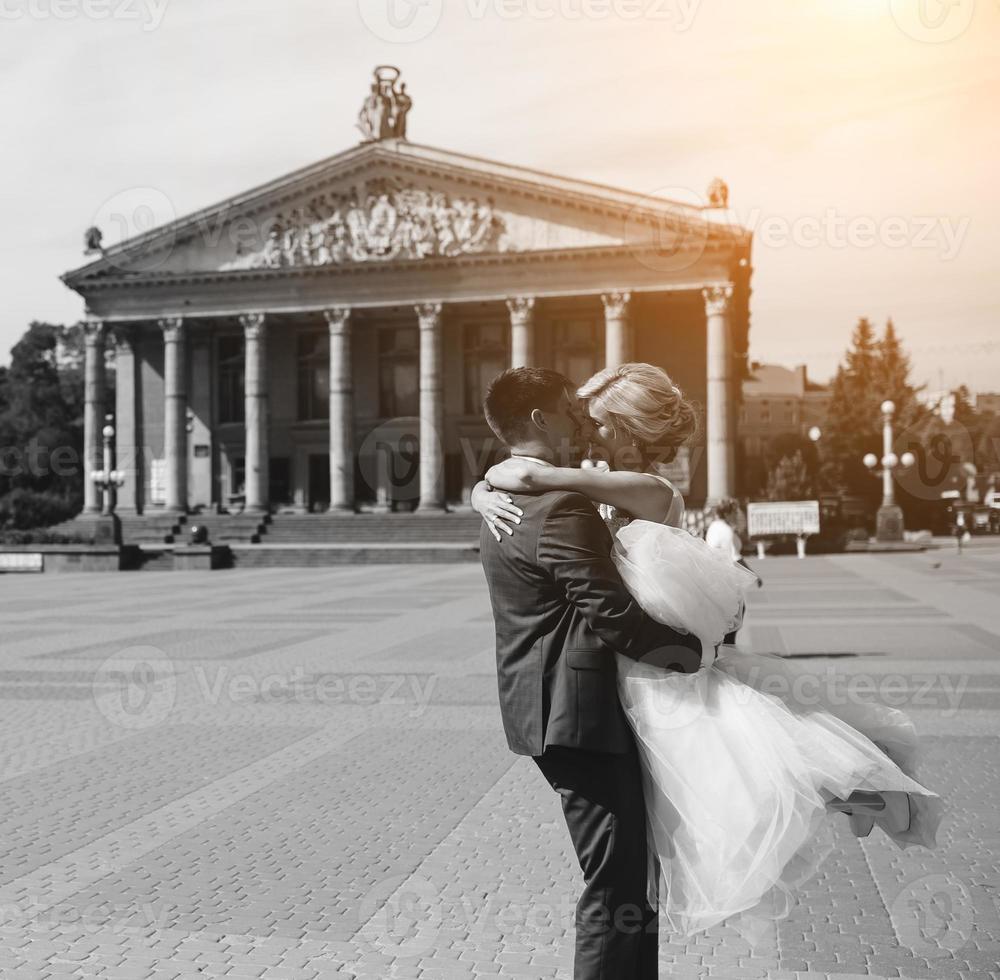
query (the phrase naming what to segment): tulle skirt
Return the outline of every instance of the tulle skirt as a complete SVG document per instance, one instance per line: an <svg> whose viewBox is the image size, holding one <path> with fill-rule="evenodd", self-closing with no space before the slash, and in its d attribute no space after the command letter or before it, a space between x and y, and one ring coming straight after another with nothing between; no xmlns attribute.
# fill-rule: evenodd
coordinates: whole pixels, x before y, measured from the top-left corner
<svg viewBox="0 0 1000 980"><path fill-rule="evenodd" d="M706 653L701 671L683 676L618 655L619 696L639 747L644 782L651 859L659 862L660 874L650 888L672 932L688 937L735 915L781 917L789 911L796 890L815 873L833 842L830 821L843 818L827 810L826 802L861 790L910 793L910 828L891 835L899 846L933 845L943 809L939 798L914 779L917 735L905 713L873 702L848 701L808 672L778 656L746 653L727 646L713 659L715 647L742 618L743 598L755 577L683 530L637 520L617 533L613 558L633 596L654 619L699 635Z"/></svg>

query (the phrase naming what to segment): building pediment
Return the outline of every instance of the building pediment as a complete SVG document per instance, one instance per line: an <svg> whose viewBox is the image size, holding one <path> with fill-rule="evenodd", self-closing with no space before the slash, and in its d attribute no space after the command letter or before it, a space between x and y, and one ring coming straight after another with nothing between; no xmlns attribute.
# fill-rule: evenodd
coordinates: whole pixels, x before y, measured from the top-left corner
<svg viewBox="0 0 1000 980"><path fill-rule="evenodd" d="M558 177L426 147L398 138L362 145L316 165L109 248L97 260L64 276L66 284L85 293L88 284L114 279L140 281L174 275L244 273L249 270L305 270L362 267L476 256L534 252L628 248L647 244L675 248L688 242L699 248L741 246L749 243L749 231L719 220L719 208L693 206Z"/></svg>

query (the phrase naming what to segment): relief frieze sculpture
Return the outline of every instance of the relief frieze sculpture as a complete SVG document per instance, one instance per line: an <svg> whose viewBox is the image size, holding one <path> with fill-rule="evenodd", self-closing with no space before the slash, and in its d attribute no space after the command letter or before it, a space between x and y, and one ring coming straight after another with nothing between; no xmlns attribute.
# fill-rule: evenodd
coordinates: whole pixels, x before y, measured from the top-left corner
<svg viewBox="0 0 1000 980"><path fill-rule="evenodd" d="M349 262L369 262L506 251L511 248L503 218L496 213L492 200L448 195L443 192L380 179L367 181L360 194L356 188L344 193L322 194L288 213L278 213L262 230L264 241L256 246L238 243L238 257L225 265L223 269L273 268L334 265Z"/></svg>

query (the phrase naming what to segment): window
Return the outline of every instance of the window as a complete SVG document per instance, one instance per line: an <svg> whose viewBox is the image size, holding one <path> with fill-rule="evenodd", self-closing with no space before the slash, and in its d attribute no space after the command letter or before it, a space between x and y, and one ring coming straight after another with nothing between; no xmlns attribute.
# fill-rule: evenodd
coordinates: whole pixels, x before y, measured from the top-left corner
<svg viewBox="0 0 1000 980"><path fill-rule="evenodd" d="M327 331L298 334L298 419L303 420L324 420L329 418L329 335Z"/></svg>
<svg viewBox="0 0 1000 980"><path fill-rule="evenodd" d="M762 406L760 410L760 423L771 423L771 412L769 407Z"/></svg>
<svg viewBox="0 0 1000 980"><path fill-rule="evenodd" d="M379 397L380 415L384 418L411 417L419 415L419 372L418 331L415 327L381 329L378 334L379 360Z"/></svg>
<svg viewBox="0 0 1000 980"><path fill-rule="evenodd" d="M578 385L582 383L603 367L603 344L601 332L604 323L596 320L573 320L557 321L553 324L554 354L554 368Z"/></svg>
<svg viewBox="0 0 1000 980"><path fill-rule="evenodd" d="M489 382L508 367L509 361L505 324L490 325L467 325L464 329L464 412L470 415L479 415L482 411L482 405Z"/></svg>
<svg viewBox="0 0 1000 980"><path fill-rule="evenodd" d="M243 338L236 335L218 337L218 369L219 419L220 423L241 423L245 421L244 378L245 363Z"/></svg>

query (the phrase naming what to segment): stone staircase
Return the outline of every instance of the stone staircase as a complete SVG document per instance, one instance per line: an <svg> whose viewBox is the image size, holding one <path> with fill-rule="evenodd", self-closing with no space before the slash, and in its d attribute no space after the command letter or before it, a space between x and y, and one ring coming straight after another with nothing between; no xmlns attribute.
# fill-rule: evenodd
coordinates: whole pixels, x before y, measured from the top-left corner
<svg viewBox="0 0 1000 980"><path fill-rule="evenodd" d="M302 515L280 514L273 517L263 544L366 544L389 545L439 544L478 544L481 522L479 515L472 512L448 513L417 513L310 514Z"/></svg>
<svg viewBox="0 0 1000 980"><path fill-rule="evenodd" d="M249 515L243 514L195 514L176 516L153 513L143 515L121 514L122 542L142 548L144 570L160 570L173 568L173 548L189 543L192 528L199 526L206 528L210 544L229 547L232 568L311 567L346 564L463 562L477 560L481 519L476 513L465 511L456 513L304 514ZM87 518L79 517L58 527L67 533L87 533Z"/></svg>

